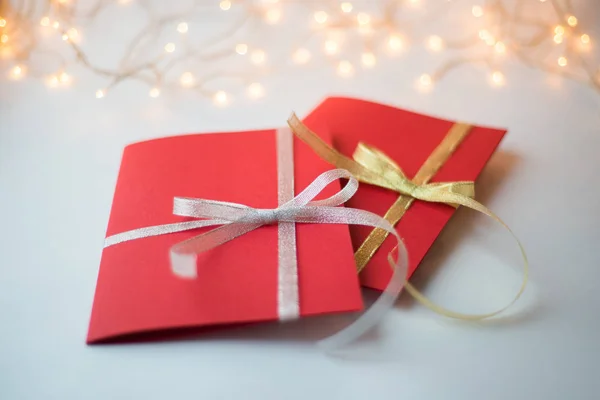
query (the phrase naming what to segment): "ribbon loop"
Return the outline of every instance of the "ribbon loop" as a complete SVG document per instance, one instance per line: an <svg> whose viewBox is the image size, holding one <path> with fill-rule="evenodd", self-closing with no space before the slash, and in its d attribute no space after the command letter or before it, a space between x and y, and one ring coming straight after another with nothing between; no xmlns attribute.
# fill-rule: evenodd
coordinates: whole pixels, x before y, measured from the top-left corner
<svg viewBox="0 0 600 400"><path fill-rule="evenodd" d="M399 166L383 152L362 142L358 144L351 160L332 148L301 122L293 113L288 120L288 124L294 133L314 150L321 158L337 167L343 167L352 173L359 181L395 191L401 195L387 212L384 218L394 226L402 217L414 199L431 202L448 204L455 207L461 205L482 213L497 222L511 234L518 246L524 261L524 278L520 289L512 301L505 307L491 313L475 315L458 313L439 306L428 299L407 282L405 286L412 296L424 305L439 314L450 317L469 320L479 320L499 314L515 302L524 291L528 278L528 260L523 246L516 236L504 222L485 206L473 199L475 193L474 182L457 182L429 183L430 180L469 132L471 126L464 124L455 124L444 140L433 152L413 179L407 178ZM358 272L362 270L389 234L384 229L374 229L358 249L355 254Z"/></svg>

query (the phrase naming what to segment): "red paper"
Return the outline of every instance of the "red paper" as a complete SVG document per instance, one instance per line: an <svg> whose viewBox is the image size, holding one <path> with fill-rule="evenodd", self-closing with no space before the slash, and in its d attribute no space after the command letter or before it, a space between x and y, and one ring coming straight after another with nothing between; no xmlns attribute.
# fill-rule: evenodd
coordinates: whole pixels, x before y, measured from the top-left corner
<svg viewBox="0 0 600 400"><path fill-rule="evenodd" d="M87 342L91 343L122 338L127 335L149 332L198 327L212 325L277 320L278 231L276 224L259 228L199 256L197 280L186 280L174 276L169 266L169 249L173 244L201 233L205 229L134 240L109 247L103 251ZM106 236L141 227L178 222L186 219L171 215L174 196L202 198L240 203L257 208L277 208L277 176L275 130L262 131L193 135L165 138L133 144L125 149L116 188ZM296 224L300 310L301 316L357 310L363 308L348 229L346 225ZM295 192L299 192L321 173L332 168L294 137L295 177ZM318 198L330 197L339 188L339 184L332 184Z"/></svg>
<svg viewBox="0 0 600 400"><path fill-rule="evenodd" d="M322 127L326 127L333 138L334 147L346 156L351 157L357 145L361 141L380 149L398 164L408 177L412 178L437 145L442 141L454 122L422 115L380 104L350 98L328 98L305 119L305 123L320 135ZM452 206L430 203L416 200L395 227L404 241L409 253L409 276L413 273L455 210ZM474 181L490 158L506 132L502 130L476 126L430 182ZM347 202L347 206L371 211L383 216L400 194L390 190L361 183L358 193ZM392 276L386 256L395 244L389 237L375 254L360 276L361 283L365 286L383 290ZM351 226L350 231L354 247L358 248L371 231L371 227Z"/></svg>

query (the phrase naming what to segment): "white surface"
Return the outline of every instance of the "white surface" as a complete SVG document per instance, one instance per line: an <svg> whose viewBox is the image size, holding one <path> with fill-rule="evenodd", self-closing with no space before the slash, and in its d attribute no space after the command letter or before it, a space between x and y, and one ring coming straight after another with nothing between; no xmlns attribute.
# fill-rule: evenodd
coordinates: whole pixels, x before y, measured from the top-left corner
<svg viewBox="0 0 600 400"><path fill-rule="evenodd" d="M332 71L292 71L264 80L269 95L258 103L242 99L225 108L216 108L211 102L194 96L175 94L152 100L138 83L127 83L101 101L92 95L104 82L82 71L72 89L51 91L34 81L0 82L0 399L178 399L182 398L389 399L598 399L598 356L600 257L598 250L600 216L598 176L600 169L600 95L582 86L515 65L506 68L507 87L491 89L480 69L468 66L452 74L429 94L419 94L412 89L414 79L432 59L417 52L404 56L402 70L390 61L349 81L334 77ZM348 94L455 119L507 127L511 130L477 183L480 199L506 220L526 246L531 262L531 286L517 306L499 320L478 324L455 323L437 316L404 297L382 327L365 341L370 359L339 359L320 354L312 342L337 325L339 318L300 321L290 325L269 325L223 330L186 340L88 347L84 344L104 234L123 145L133 141L186 132L244 129L282 126L292 108L302 116L328 94ZM488 311L508 300L520 281L518 253L500 229L462 209L443 233L418 271L415 282L433 298L463 311Z"/></svg>

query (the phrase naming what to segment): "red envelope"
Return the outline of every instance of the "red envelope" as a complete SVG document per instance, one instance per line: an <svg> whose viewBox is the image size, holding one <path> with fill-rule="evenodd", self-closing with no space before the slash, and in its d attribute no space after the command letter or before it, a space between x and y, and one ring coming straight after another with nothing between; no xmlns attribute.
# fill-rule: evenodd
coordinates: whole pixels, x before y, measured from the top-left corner
<svg viewBox="0 0 600 400"><path fill-rule="evenodd" d="M407 177L412 178L451 128L454 122L422 115L380 104L349 98L328 98L303 121L320 135L324 126L333 138L333 146L344 155L351 157L358 143L362 141L381 150L402 168ZM439 234L456 209L444 204L426 202L416 200L395 227L404 240L409 256L409 276L413 273ZM430 182L474 181L490 158L506 132L504 130L475 126ZM383 216L399 196L395 191L361 183L358 193L346 203L350 207L364 209ZM389 281L391 274L386 254L394 247L394 241L388 238L377 251L360 275L362 285L383 290ZM354 248L358 248L373 229L361 226L351 226L350 231Z"/></svg>
<svg viewBox="0 0 600 400"><path fill-rule="evenodd" d="M194 280L181 279L170 272L169 251L171 245L201 233L209 228L133 240L108 247L103 251L87 339L88 343L118 339L135 334L214 325L277 320L278 260L278 230L276 225L261 227L209 251L198 258L198 277ZM108 225L107 236L142 227L177 222L187 219L171 215L174 196L211 199L239 203L258 208L277 208L277 166L275 130L193 135L164 138L133 144L125 148ZM300 316L359 310L363 307L347 225L296 224ZM294 137L295 193L299 192L321 173L332 168ZM332 184L318 198L329 197L339 189L339 184Z"/></svg>

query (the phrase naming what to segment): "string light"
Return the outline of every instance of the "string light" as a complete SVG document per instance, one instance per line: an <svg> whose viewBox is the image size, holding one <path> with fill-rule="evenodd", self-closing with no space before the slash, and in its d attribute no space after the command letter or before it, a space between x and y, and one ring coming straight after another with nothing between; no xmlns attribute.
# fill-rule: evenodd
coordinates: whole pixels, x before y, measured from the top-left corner
<svg viewBox="0 0 600 400"><path fill-rule="evenodd" d="M154 87L149 91L149 95L151 98L155 98L159 97L160 93L160 89L156 87Z"/></svg>
<svg viewBox="0 0 600 400"><path fill-rule="evenodd" d="M226 92L222 90L220 90L215 93L213 98L214 102L218 105L226 105L228 102L228 96Z"/></svg>
<svg viewBox="0 0 600 400"><path fill-rule="evenodd" d="M172 43L167 43L164 48L165 51L169 53L171 53L175 51L175 44L171 42Z"/></svg>
<svg viewBox="0 0 600 400"><path fill-rule="evenodd" d="M40 25L46 27L50 26L50 18L46 16L40 19Z"/></svg>
<svg viewBox="0 0 600 400"><path fill-rule="evenodd" d="M248 86L248 91L247 89L248 94L250 97L255 99L263 97L265 95L265 91L263 86L259 83L253 83Z"/></svg>
<svg viewBox="0 0 600 400"><path fill-rule="evenodd" d="M254 64L258 65L264 63L266 58L266 54L263 50L257 49L258 50L254 50L251 54L251 60Z"/></svg>
<svg viewBox="0 0 600 400"><path fill-rule="evenodd" d="M9 39L9 36L6 34L2 34L0 37L0 42L3 43L7 43Z"/></svg>
<svg viewBox="0 0 600 400"><path fill-rule="evenodd" d="M343 60L338 63L338 65L337 70L339 75L343 77L348 77L352 76L354 72L354 68L352 64L348 61L347 60Z"/></svg>
<svg viewBox="0 0 600 400"><path fill-rule="evenodd" d="M58 21L54 21L52 24L52 28L57 29L61 28L60 27L60 23Z"/></svg>
<svg viewBox="0 0 600 400"><path fill-rule="evenodd" d="M345 13L350 13L353 9L353 5L349 2L342 2L340 6L342 11Z"/></svg>
<svg viewBox="0 0 600 400"><path fill-rule="evenodd" d="M371 19L370 15L361 12L357 14L357 20L358 24L362 26L367 25L370 23Z"/></svg>
<svg viewBox="0 0 600 400"><path fill-rule="evenodd" d="M569 26L573 27L577 26L578 22L578 20L575 16L571 15L567 18L567 22Z"/></svg>
<svg viewBox="0 0 600 400"><path fill-rule="evenodd" d="M505 44L501 41L499 41L495 44L494 48L496 52L500 54L504 54L506 52L506 48Z"/></svg>
<svg viewBox="0 0 600 400"><path fill-rule="evenodd" d="M373 67L376 63L376 56L371 52L364 52L366 53L362 53L361 58L362 64L366 67Z"/></svg>
<svg viewBox="0 0 600 400"><path fill-rule="evenodd" d="M320 24L324 24L328 19L328 14L324 11L318 11L314 13L314 18L316 22Z"/></svg>
<svg viewBox="0 0 600 400"><path fill-rule="evenodd" d="M70 76L65 72L61 72L58 77L59 81L64 84L70 82Z"/></svg>
<svg viewBox="0 0 600 400"><path fill-rule="evenodd" d="M177 31L180 33L187 33L188 31L188 24L185 22L180 22L177 27Z"/></svg>
<svg viewBox="0 0 600 400"><path fill-rule="evenodd" d="M231 2L228 0L222 0L219 4L221 10L226 11L230 9L231 7Z"/></svg>
<svg viewBox="0 0 600 400"><path fill-rule="evenodd" d="M419 91L423 92L427 92L431 90L433 85L433 78L428 74L422 74L417 81L418 83L417 87Z"/></svg>
<svg viewBox="0 0 600 400"><path fill-rule="evenodd" d="M327 40L324 45L324 50L327 55L333 55L338 53L339 51L339 47L338 43L333 40Z"/></svg>
<svg viewBox="0 0 600 400"><path fill-rule="evenodd" d="M587 34L582 34L580 38L581 43L585 44L589 44L590 42L590 36Z"/></svg>
<svg viewBox="0 0 600 400"><path fill-rule="evenodd" d="M565 28L563 26L559 25L557 25L554 29L554 33L558 35L564 35L565 31Z"/></svg>
<svg viewBox="0 0 600 400"><path fill-rule="evenodd" d="M491 76L492 83L496 86L500 86L504 85L505 81L505 78L503 73L499 71L494 71Z"/></svg>
<svg viewBox="0 0 600 400"><path fill-rule="evenodd" d="M563 41L563 35L561 34L556 34L555 36L554 34L553 41L557 44L561 44Z"/></svg>
<svg viewBox="0 0 600 400"><path fill-rule="evenodd" d="M186 72L182 74L180 78L180 84L184 87L190 87L194 84L195 80L195 79L192 73L190 72Z"/></svg>
<svg viewBox="0 0 600 400"><path fill-rule="evenodd" d="M236 45L235 49L236 53L240 55L244 55L247 53L248 49L248 45L244 43L240 43Z"/></svg>
<svg viewBox="0 0 600 400"><path fill-rule="evenodd" d="M281 9L277 8L272 8L268 10L267 11L265 15L266 21L270 24L274 24L278 23L281 19L282 15Z"/></svg>
<svg viewBox="0 0 600 400"><path fill-rule="evenodd" d="M294 62L297 64L305 64L309 62L311 57L311 55L310 51L304 48L300 48L295 51L292 57Z"/></svg>
<svg viewBox="0 0 600 400"><path fill-rule="evenodd" d="M11 78L15 79L16 80L20 79L25 75L26 69L24 66L20 65L15 65L11 70L10 74Z"/></svg>
<svg viewBox="0 0 600 400"><path fill-rule="evenodd" d="M69 38L68 34L64 33L63 35L62 33L62 40L65 41L69 40Z"/></svg>
<svg viewBox="0 0 600 400"><path fill-rule="evenodd" d="M440 51L444 48L444 43L441 37L436 35L433 35L429 37L428 42L428 47L433 51Z"/></svg>
<svg viewBox="0 0 600 400"><path fill-rule="evenodd" d="M399 35L393 34L388 37L387 43L389 49L395 52L402 49L403 45L403 41L401 37Z"/></svg>
<svg viewBox="0 0 600 400"><path fill-rule="evenodd" d="M46 82L49 87L53 88L57 86L58 86L59 80L59 78L55 75L51 75L47 80L47 82Z"/></svg>
<svg viewBox="0 0 600 400"><path fill-rule="evenodd" d="M558 58L557 62L560 67L565 67L567 65L568 61L566 57L562 56Z"/></svg>
<svg viewBox="0 0 600 400"><path fill-rule="evenodd" d="M483 29L478 32L478 34L479 38L484 41L486 41L492 37L491 33L488 30L484 29Z"/></svg>
<svg viewBox="0 0 600 400"><path fill-rule="evenodd" d="M5 27L7 23L5 19L4 18L0 18L0 28Z"/></svg>
<svg viewBox="0 0 600 400"><path fill-rule="evenodd" d="M483 9L482 7L478 5L474 5L472 8L472 15L478 18L482 16L483 16Z"/></svg>
<svg viewBox="0 0 600 400"><path fill-rule="evenodd" d="M105 97L106 93L106 90L104 89L100 89L96 91L95 95L97 99L101 99L101 98Z"/></svg>

